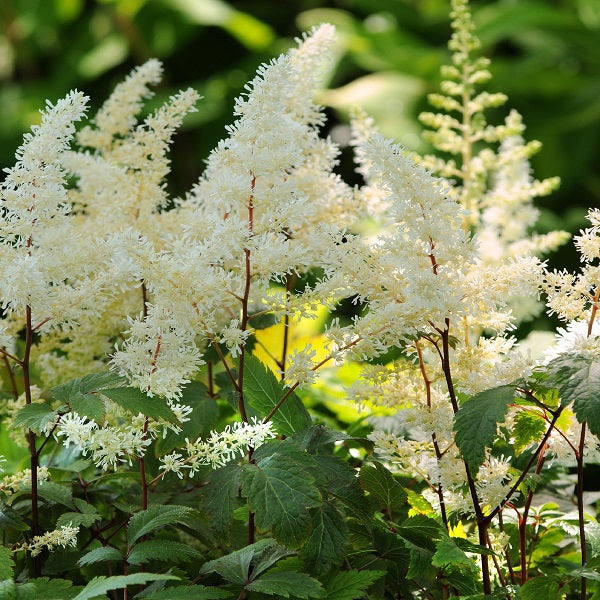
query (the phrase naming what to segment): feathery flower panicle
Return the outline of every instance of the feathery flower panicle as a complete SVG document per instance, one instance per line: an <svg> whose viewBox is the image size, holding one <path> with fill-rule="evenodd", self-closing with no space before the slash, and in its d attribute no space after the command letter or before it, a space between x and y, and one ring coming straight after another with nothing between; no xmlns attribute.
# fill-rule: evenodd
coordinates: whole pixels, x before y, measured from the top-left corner
<svg viewBox="0 0 600 600"><path fill-rule="evenodd" d="M15 494L24 489L31 487L32 480L31 473L31 469L26 469L15 474L5 476L0 482L0 492L8 494ZM49 478L49 471L47 467L38 467L37 472L37 478L38 484L47 481Z"/></svg>
<svg viewBox="0 0 600 600"><path fill-rule="evenodd" d="M363 338L377 337L375 332L382 330L379 339L383 341L383 347L414 335L418 331L429 331L434 326L443 329L445 318L462 316L465 312L460 281L464 272L473 259L473 249L469 238L461 227L461 207L447 195L446 186L408 158L401 148L375 133L360 146L363 167L385 193L389 208L386 214L389 220L388 226L369 248L367 256L357 263L366 265L365 271L354 267L349 275L361 300L369 302L370 309L366 316L356 323L357 332Z"/></svg>
<svg viewBox="0 0 600 600"><path fill-rule="evenodd" d="M549 314L555 314L561 319L568 323L572 321L586 321L589 327L588 336L593 331L593 327L597 318L597 307L600 294L600 268L598 261L600 254L600 209L590 209L587 217L593 227L581 230L579 235L574 238L575 244L580 253L583 265L579 273L570 273L565 270L561 271L544 271L543 289L547 296L547 305L549 309Z"/></svg>
<svg viewBox="0 0 600 600"><path fill-rule="evenodd" d="M162 78L162 66L159 60L151 59L144 64L134 69L123 82L117 85L115 89L98 112L92 122L94 126L86 126L78 133L77 140L80 145L103 151L109 150L117 136L127 136L136 123L136 116L142 108L144 100L150 98L153 94L148 86L158 84Z"/></svg>
<svg viewBox="0 0 600 600"><path fill-rule="evenodd" d="M192 478L202 465L209 465L214 469L222 467L237 457L243 457L250 448L256 449L268 440L276 436L272 422L262 423L253 418L249 423L237 422L226 426L224 430L220 432L212 431L209 437L204 440L200 438L193 442L186 439L186 458L179 451L160 457L161 465L160 469L165 473L174 472L179 478L183 478L184 469Z"/></svg>
<svg viewBox="0 0 600 600"><path fill-rule="evenodd" d="M181 396L181 386L190 381L189 377L203 364L199 351L194 342L193 334L188 330L183 328L172 311L153 305L149 305L146 318L129 319L130 329L125 332L129 336L121 349L117 348L111 359L112 368L128 379L131 384L138 387L150 397L154 395L163 396L168 399L174 399Z"/></svg>
<svg viewBox="0 0 600 600"><path fill-rule="evenodd" d="M106 424L101 427L94 421L74 413L68 413L59 420L54 433L57 438L64 437L63 446L68 447L72 444L80 450L84 456L89 457L96 466L104 470L115 469L121 464L144 456L147 446L152 442L152 430L149 436L142 428L131 425L113 426Z"/></svg>
<svg viewBox="0 0 600 600"><path fill-rule="evenodd" d="M79 526L74 527L70 525L66 525L55 530L47 532L42 535L34 536L30 543L25 543L18 549L28 551L34 557L39 555L45 547L49 552L59 546L65 548L68 546L75 547L77 543L77 535L79 531Z"/></svg>
<svg viewBox="0 0 600 600"><path fill-rule="evenodd" d="M31 307L37 319L41 320L57 313L55 303L59 297L68 306L68 298L63 297L61 286L67 278L76 278L84 268L74 257L72 245L79 236L69 227L70 221L67 216L71 208L67 201L65 174L61 164L61 156L68 148L75 131L74 123L80 120L85 113L87 98L75 90L54 105L48 102L39 126L33 126L16 153L17 161L14 167L5 169L6 177L0 188L0 225L2 229L0 252L3 268L0 280L0 300L4 311L22 313L27 305ZM67 295L77 292L69 285Z"/></svg>
<svg viewBox="0 0 600 600"><path fill-rule="evenodd" d="M333 302L345 284L330 272L345 250L337 247L338 223L355 219L350 208L353 193L332 171L339 151L330 141L319 138L318 126L323 122L321 110L313 101L319 65L327 61L334 36L334 29L327 25L316 29L302 40L298 48L260 67L255 78L246 87L246 92L236 100L234 112L236 119L227 129L228 135L210 155L205 172L190 194L178 202L173 214L181 216L183 233L170 236L145 273L147 288L157 306L168 306L181 331L201 333L211 342L223 341L234 359L243 353L244 345L252 333L251 314L270 312L281 318L287 315L311 315L322 302ZM272 282L284 284L296 275L316 266L326 267L326 277L300 294L292 294L273 287Z"/></svg>

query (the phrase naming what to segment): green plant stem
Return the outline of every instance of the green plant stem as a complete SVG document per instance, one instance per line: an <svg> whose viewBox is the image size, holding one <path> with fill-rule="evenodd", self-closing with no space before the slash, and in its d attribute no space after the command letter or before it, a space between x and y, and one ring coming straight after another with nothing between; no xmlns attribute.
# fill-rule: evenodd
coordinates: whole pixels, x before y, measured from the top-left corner
<svg viewBox="0 0 600 600"><path fill-rule="evenodd" d="M578 451L576 455L577 471L577 502L580 538L581 558L582 567L584 567L587 561L586 539L584 519L583 492L584 494L584 456L586 429L585 421L581 426L581 431ZM585 577L581 577L581 600L585 600L587 592L587 581Z"/></svg>

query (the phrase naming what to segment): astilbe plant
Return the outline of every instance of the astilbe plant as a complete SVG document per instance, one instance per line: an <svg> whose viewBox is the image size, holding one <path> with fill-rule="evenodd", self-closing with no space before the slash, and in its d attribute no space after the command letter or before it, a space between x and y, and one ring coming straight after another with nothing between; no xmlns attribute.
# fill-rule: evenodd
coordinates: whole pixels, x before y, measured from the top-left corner
<svg viewBox="0 0 600 600"><path fill-rule="evenodd" d="M596 403L600 355L596 330L600 215L590 210L591 227L575 239L585 264L581 274L546 271L541 258L566 240L566 233L531 234L538 214L532 199L552 192L558 181L533 179L528 160L540 144L524 141L521 117L511 110L502 125L488 125L484 112L507 101L480 88L490 78L465 0L453 0L452 64L443 70L442 92L429 98L440 113L423 113L426 135L439 156L415 157L381 136L370 118L357 109L352 120L352 143L363 185L352 189L335 172L339 148L319 132L326 118L313 99L336 42L333 26L323 24L298 41L298 47L262 66L235 103L234 119L194 188L180 199L166 193L170 139L200 98L194 90L182 90L140 123L136 117L162 75L160 62L152 60L134 70L83 129L74 129L86 110L86 98L77 91L43 111L41 124L28 133L1 187L0 353L3 363L2 421L27 458L1 482L0 598L98 598L310 598L586 597L598 593L597 526L583 508L584 460L593 461L600 425ZM541 359L521 351L511 331L541 310L540 292L567 326ZM552 490L570 460L576 471L576 502L571 515L536 501L538 490ZM332 319L319 338L301 339L306 323L348 298L361 309L349 323ZM336 380L360 410L352 427L320 406ZM379 226L376 234L360 234L367 219Z"/></svg>

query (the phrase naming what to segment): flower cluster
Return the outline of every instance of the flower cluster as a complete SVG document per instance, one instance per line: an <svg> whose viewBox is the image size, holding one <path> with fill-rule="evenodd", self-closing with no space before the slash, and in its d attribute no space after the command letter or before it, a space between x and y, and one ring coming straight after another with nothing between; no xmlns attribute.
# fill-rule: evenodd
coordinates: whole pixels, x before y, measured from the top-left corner
<svg viewBox="0 0 600 600"><path fill-rule="evenodd" d="M75 527L70 525L66 525L55 530L47 532L42 535L34 536L30 543L25 543L18 549L29 551L33 557L39 555L45 547L49 551L53 550L57 547L61 547L65 548L68 546L75 547L77 542L77 535L79 531L79 526Z"/></svg>
<svg viewBox="0 0 600 600"><path fill-rule="evenodd" d="M143 429L132 424L121 428L108 425L100 427L96 422L80 416L76 413L70 411L59 420L54 434L59 438L64 437L63 443L67 448L72 444L79 448L84 456L90 456L97 467L107 470L109 467L115 469L119 463L129 462L133 459L144 456L146 447L151 443L151 439L146 435Z"/></svg>
<svg viewBox="0 0 600 600"><path fill-rule="evenodd" d="M30 488L32 480L31 475L31 469L26 469L24 470L4 477L0 482L0 492L11 494L15 494L23 489ZM49 479L49 471L47 467L41 467L37 469L37 479L38 483L46 481Z"/></svg>
<svg viewBox="0 0 600 600"><path fill-rule="evenodd" d="M248 452L250 448L255 449L262 445L266 440L274 438L276 435L271 422L262 423L253 418L250 423L236 422L231 425L227 425L223 431L219 432L213 431L209 437L204 440L200 438L193 442L186 439L186 457L178 451L161 457L161 469L164 473L173 472L183 479L183 470L186 470L190 477L193 477L201 465L208 465L214 468L221 467L238 457L242 457Z"/></svg>

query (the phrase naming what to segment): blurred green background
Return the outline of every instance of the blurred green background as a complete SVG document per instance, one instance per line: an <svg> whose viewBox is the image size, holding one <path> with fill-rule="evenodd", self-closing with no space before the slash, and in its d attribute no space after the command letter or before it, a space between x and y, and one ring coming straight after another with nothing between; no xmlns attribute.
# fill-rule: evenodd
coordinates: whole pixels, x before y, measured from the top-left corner
<svg viewBox="0 0 600 600"><path fill-rule="evenodd" d="M165 78L148 110L182 87L193 85L204 97L197 113L189 117L173 148L173 175L169 184L174 195L184 193L202 172L204 158L224 134L224 125L231 121L232 102L260 63L285 50L301 32L324 20L336 24L341 38L337 58L329 77L329 90L321 96L330 117L329 132L338 142L347 139L347 108L358 102L374 115L382 131L413 150L427 150L419 136L418 112L427 109L426 94L437 89L440 65L450 60L446 45L450 32L448 0L101 0L0 0L0 166L11 166L23 132L38 118L38 111L46 98L55 100L76 86L92 97L92 107L97 108L115 86L133 67L154 56L165 63ZM541 202L540 230L563 228L575 231L583 225L587 207L600 205L600 175L597 168L600 145L600 0L473 0L472 7L484 53L492 59L493 78L489 89L509 94L509 105L524 114L528 139L541 139L545 148L533 161L536 177L561 176L561 190ZM551 266L575 266L578 258L570 246L550 259ZM351 181L353 168L347 152L340 168ZM495 116L499 119L507 112L503 108Z"/></svg>

